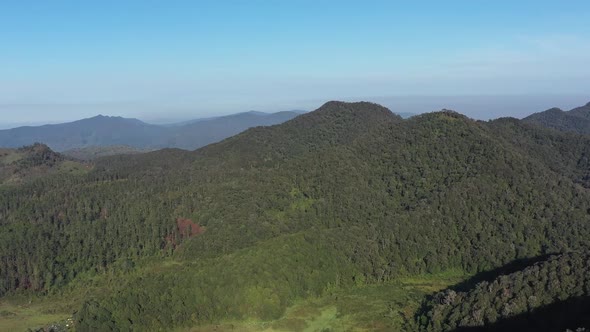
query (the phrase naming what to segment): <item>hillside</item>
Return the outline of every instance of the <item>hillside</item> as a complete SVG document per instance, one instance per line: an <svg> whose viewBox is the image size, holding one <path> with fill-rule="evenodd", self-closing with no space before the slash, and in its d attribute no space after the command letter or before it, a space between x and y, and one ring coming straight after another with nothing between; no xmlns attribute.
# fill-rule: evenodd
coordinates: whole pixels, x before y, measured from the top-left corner
<svg viewBox="0 0 590 332"><path fill-rule="evenodd" d="M75 321L86 329L157 330L246 320L281 321L300 300L381 286L388 295L403 280L448 274L469 275L499 267L515 260L587 248L590 243L589 138L536 127L511 118L481 123L449 110L415 116L405 120L381 106L370 103L328 102L317 110L278 125L254 128L193 152L169 149L141 154L101 158L90 173L82 177L45 179L0 193L0 255L0 294L11 296L26 293L63 295L63 312L75 313ZM412 330L416 298L441 289L433 286L382 303L370 310L381 313L378 317L346 321L354 329L379 330ZM291 330L302 330L311 323L290 322ZM336 305L335 318L347 310Z"/></svg>
<svg viewBox="0 0 590 332"><path fill-rule="evenodd" d="M10 149L0 148L0 185L15 184L20 184L26 181L31 181L37 178L46 177L52 174L76 174L85 173L90 166L70 159L60 154L54 152L45 145L37 143L33 145L24 147L17 149Z"/></svg>
<svg viewBox="0 0 590 332"><path fill-rule="evenodd" d="M180 126L176 126L165 142L158 147L168 147L192 150L220 141L226 138L237 134L249 128L260 126L266 126L279 124L294 118L302 113L293 111L272 113L252 112L241 113L210 119L206 119Z"/></svg>
<svg viewBox="0 0 590 332"><path fill-rule="evenodd" d="M0 130L0 147L15 148L40 142L59 152L68 150L86 148L98 146L128 146L138 149L180 148L192 150L223 139L236 134L251 127L276 124L286 121L298 115L298 112L258 113L248 112L172 126L154 125L145 123L140 120L105 116L100 115L95 117L67 123L41 126L37 127L22 127L4 130Z"/></svg>
<svg viewBox="0 0 590 332"><path fill-rule="evenodd" d="M543 112L533 114L523 119L524 122L543 126L561 131L574 132L580 134L590 134L590 102L584 106L578 107L566 112L558 108L553 108Z"/></svg>
<svg viewBox="0 0 590 332"><path fill-rule="evenodd" d="M113 146L90 146L86 147L67 150L62 152L63 155L76 159L90 161L99 158L109 156L119 155L126 154L135 154L147 152L150 150L143 150L124 145L115 145Z"/></svg>
<svg viewBox="0 0 590 332"><path fill-rule="evenodd" d="M568 329L574 331L578 328L590 326L590 281L587 277L590 273L590 255L586 253L568 253L547 258L523 269L491 280L478 283L469 290L457 292L451 289L438 293L425 305L425 312L421 318L423 331L451 331L462 328L471 331L486 331L485 325L499 331L536 330L564 331Z"/></svg>

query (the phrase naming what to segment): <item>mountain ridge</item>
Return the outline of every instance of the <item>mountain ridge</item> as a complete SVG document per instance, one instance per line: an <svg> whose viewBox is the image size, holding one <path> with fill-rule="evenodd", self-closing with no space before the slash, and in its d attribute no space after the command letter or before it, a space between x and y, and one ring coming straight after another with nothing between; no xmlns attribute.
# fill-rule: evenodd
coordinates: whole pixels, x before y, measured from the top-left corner
<svg viewBox="0 0 590 332"><path fill-rule="evenodd" d="M590 134L590 101L586 105L574 108L569 111L564 111L558 108L551 108L545 111L532 114L522 119L523 122L529 123L546 127L557 130L577 133L580 134Z"/></svg>
<svg viewBox="0 0 590 332"><path fill-rule="evenodd" d="M94 146L128 145L140 149L155 149L169 147L175 147L192 150L236 134L250 127L261 125L269 125L280 123L299 115L299 113L286 111L282 112L264 114L242 113L171 126L149 124L138 119L99 115L93 117L60 124L51 124L39 126L26 126L8 129L0 131L0 146L16 148L42 141L56 151L63 151Z"/></svg>

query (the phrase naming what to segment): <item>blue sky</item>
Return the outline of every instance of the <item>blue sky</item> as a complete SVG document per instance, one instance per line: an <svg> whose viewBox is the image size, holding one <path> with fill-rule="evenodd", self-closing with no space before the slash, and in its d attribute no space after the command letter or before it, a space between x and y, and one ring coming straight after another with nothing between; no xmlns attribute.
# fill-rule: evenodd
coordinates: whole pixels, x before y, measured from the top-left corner
<svg viewBox="0 0 590 332"><path fill-rule="evenodd" d="M394 100L420 100L420 96L441 97L441 104L450 97L499 96L543 96L549 106L574 105L590 95L590 1L582 1L224 1L50 1L4 0L0 4L0 123L15 123L71 120L99 113L153 119L175 119L224 114L252 109L267 111L291 109L312 109L329 99L389 101L387 106L398 112L405 104ZM482 118L487 116L474 110L460 109L463 113Z"/></svg>

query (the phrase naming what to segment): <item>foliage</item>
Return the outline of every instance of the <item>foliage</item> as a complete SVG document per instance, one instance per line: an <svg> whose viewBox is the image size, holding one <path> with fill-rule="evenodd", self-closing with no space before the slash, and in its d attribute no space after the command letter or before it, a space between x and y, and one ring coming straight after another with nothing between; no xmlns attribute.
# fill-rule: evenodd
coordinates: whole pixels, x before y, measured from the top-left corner
<svg viewBox="0 0 590 332"><path fill-rule="evenodd" d="M45 145L36 142L35 144L17 149L0 149L0 186L5 185L15 185L38 178L45 177L57 174L78 175L86 173L90 166L54 152Z"/></svg>
<svg viewBox="0 0 590 332"><path fill-rule="evenodd" d="M590 138L543 129L509 119L479 123L449 110L402 119L377 104L329 102L317 110L276 126L255 128L193 152L169 149L134 155L105 157L96 161L91 172L78 176L59 175L40 178L17 187L0 188L0 295L29 291L45 294L59 293L73 281L120 270L118 281L108 285L100 296L89 296L89 303L77 315L78 324L114 324L121 329L151 330L215 322L228 318L276 319L297 299L323 295L335 289L392 281L404 277L455 270L471 273L493 269L517 259L587 248L590 241L590 161ZM137 268L138 263L148 258L180 262L153 270ZM190 237L179 230L178 219L198 228Z"/></svg>
<svg viewBox="0 0 590 332"><path fill-rule="evenodd" d="M124 145L112 145L110 146L92 146L81 148L77 148L64 151L63 154L72 158L79 160L84 160L89 161L94 160L98 158L109 156L125 154L136 154L150 151L149 150L136 148L130 146Z"/></svg>
<svg viewBox="0 0 590 332"><path fill-rule="evenodd" d="M449 289L437 294L425 304L424 313L418 318L424 331L451 331L459 328L484 326L497 324L528 313L525 326L549 329L545 322L551 322L553 331L580 327L580 318L590 316L590 310L579 299L590 298L590 255L586 253L569 253L554 256L519 271L506 275L502 275L493 280L479 283L466 292L459 292ZM537 310L574 299L578 302L573 311L565 312L556 307L540 316L533 315Z"/></svg>
<svg viewBox="0 0 590 332"><path fill-rule="evenodd" d="M563 111L557 108L553 108L543 112L533 114L523 119L524 122L539 125L561 131L572 132L580 134L590 134L590 102L584 106L579 107L566 112Z"/></svg>

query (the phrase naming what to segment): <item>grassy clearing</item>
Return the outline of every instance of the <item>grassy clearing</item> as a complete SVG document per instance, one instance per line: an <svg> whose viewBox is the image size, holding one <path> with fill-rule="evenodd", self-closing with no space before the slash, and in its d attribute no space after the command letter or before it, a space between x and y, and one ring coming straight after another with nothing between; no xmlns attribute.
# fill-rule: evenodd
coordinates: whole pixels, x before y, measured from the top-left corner
<svg viewBox="0 0 590 332"><path fill-rule="evenodd" d="M278 320L265 322L261 321L241 321L195 327L188 329L180 329L177 331L203 332L220 331L238 331L243 332L264 331L268 332L287 331L307 332L324 331L412 331L413 317L421 302L427 296L467 278L461 271L453 270L438 274L426 275L403 278L383 284L359 286L349 290L341 290L319 298L301 300L286 310L285 314Z"/></svg>
<svg viewBox="0 0 590 332"><path fill-rule="evenodd" d="M72 316L70 313L61 311L60 309L56 309L53 301L46 301L38 302L32 301L23 303L23 299L17 299L0 300L0 331L12 331L17 332L22 331L26 331L31 328L39 328L55 322L64 320Z"/></svg>
<svg viewBox="0 0 590 332"><path fill-rule="evenodd" d="M67 160L60 165L59 164L58 172L61 173L66 174L81 175L86 173L92 168L88 165L82 164L81 163Z"/></svg>
<svg viewBox="0 0 590 332"><path fill-rule="evenodd" d="M203 332L224 331L250 332L259 331L273 332L280 331L295 331L299 332L328 331L411 331L414 315L422 300L427 296L469 277L458 270L450 270L442 273L401 278L387 283L361 286L345 290L338 290L318 298L302 299L287 309L281 319L270 321L248 320L232 321L189 328L177 329L177 331ZM80 307L83 301L91 297L98 297L109 292L109 285L117 280L117 274L86 276L76 280L57 295L38 297L23 295L6 298L0 301L0 331L25 331L30 328L38 328L71 317L73 311ZM154 265L147 262L130 273L140 273L145 270L172 269L182 264L173 260L163 260Z"/></svg>
<svg viewBox="0 0 590 332"><path fill-rule="evenodd" d="M4 151L0 151L0 165L8 165L12 163L16 162L22 159L24 154L4 149L1 149Z"/></svg>
<svg viewBox="0 0 590 332"><path fill-rule="evenodd" d="M108 295L112 290L110 286L118 281L119 276L116 272L96 275L82 275L60 290L59 294L40 296L23 293L0 299L0 331L25 331L46 326L53 323L60 322L72 317L73 312L81 307L85 300ZM131 273L141 273L146 270L160 270L172 268L182 264L172 260L163 260L156 263L146 260L144 264Z"/></svg>

